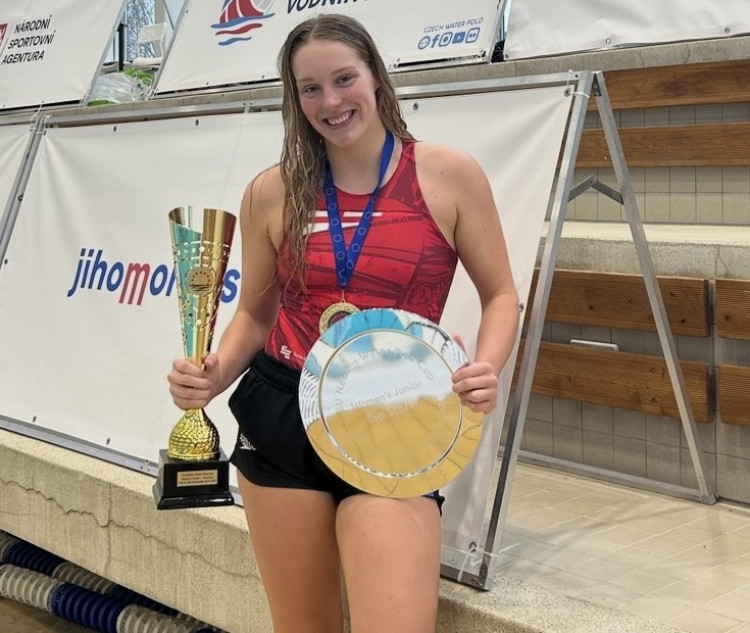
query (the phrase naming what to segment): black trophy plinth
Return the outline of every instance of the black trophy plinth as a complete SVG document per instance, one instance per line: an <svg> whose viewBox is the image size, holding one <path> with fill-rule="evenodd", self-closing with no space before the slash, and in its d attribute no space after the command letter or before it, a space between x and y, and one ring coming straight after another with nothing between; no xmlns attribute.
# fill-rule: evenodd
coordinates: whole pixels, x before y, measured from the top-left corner
<svg viewBox="0 0 750 633"><path fill-rule="evenodd" d="M167 449L160 449L159 454L159 464L157 480L152 489L158 510L233 505L235 499L229 490L229 462L222 450L217 460L197 461L182 461L169 458Z"/></svg>

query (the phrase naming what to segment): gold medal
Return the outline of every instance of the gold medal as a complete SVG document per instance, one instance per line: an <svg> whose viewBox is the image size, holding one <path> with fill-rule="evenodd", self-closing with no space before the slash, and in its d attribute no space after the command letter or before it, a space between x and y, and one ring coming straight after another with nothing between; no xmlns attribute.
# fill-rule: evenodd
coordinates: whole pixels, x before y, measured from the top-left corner
<svg viewBox="0 0 750 633"><path fill-rule="evenodd" d="M344 300L343 293L342 294L342 300L334 303L327 307L323 312L320 318L319 325L319 330L321 334L325 332L330 326L330 325L344 316L358 312L358 308L354 305Z"/></svg>
<svg viewBox="0 0 750 633"><path fill-rule="evenodd" d="M394 135L390 130L386 130L385 139L380 159L377 184L366 204L349 246L346 245L339 209L338 199L329 162L325 161L324 184L324 191L332 245L333 249L338 283L341 290L341 300L330 305L322 313L319 323L319 330L322 335L334 322L360 311L357 307L346 301L344 293L355 267L371 223L376 201L392 156L395 142Z"/></svg>

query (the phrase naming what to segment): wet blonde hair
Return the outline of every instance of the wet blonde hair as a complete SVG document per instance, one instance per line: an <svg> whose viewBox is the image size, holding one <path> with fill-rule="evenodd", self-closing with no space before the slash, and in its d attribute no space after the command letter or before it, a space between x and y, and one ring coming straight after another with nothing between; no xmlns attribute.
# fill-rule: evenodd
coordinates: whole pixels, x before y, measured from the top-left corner
<svg viewBox="0 0 750 633"><path fill-rule="evenodd" d="M385 128L401 139L413 139L403 119L394 88L384 62L371 36L357 20L338 14L322 14L298 24L288 35L278 57L279 70L283 84L282 114L285 132L280 164L281 175L285 186L284 219L293 267L304 284L304 258L309 226L314 216L317 199L322 188L326 156L323 139L308 121L302 110L292 65L295 54L303 46L312 40L338 42L348 46L367 64L379 87L376 92L377 111Z"/></svg>

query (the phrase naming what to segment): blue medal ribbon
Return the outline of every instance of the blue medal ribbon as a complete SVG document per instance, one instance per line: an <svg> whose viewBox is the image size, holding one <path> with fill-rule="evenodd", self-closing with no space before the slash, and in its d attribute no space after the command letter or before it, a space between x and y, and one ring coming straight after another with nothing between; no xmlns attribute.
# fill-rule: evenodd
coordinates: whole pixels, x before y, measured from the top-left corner
<svg viewBox="0 0 750 633"><path fill-rule="evenodd" d="M375 204L391 158L395 143L394 136L390 131L386 131L386 136L382 151L377 184L369 198L351 241L350 245L346 247L343 231L337 194L332 175L330 164L326 160L325 171L324 190L326 201L330 235L334 252L338 283L343 293L352 275L369 229L371 224Z"/></svg>

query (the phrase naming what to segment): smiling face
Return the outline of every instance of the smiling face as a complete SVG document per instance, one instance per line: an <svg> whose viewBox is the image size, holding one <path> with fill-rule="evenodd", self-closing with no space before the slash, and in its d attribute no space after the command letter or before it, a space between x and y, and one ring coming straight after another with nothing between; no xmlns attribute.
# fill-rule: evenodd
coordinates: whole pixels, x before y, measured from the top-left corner
<svg viewBox="0 0 750 633"><path fill-rule="evenodd" d="M353 147L358 141L382 134L383 126L378 111L376 92L379 85L370 69L353 48L341 42L318 39L311 39L295 51L291 65L300 106L305 117L313 128L320 134L327 143L342 148Z"/></svg>

